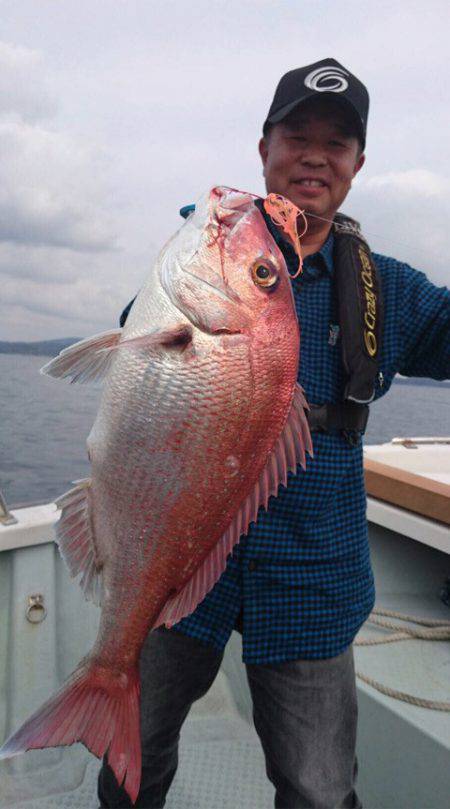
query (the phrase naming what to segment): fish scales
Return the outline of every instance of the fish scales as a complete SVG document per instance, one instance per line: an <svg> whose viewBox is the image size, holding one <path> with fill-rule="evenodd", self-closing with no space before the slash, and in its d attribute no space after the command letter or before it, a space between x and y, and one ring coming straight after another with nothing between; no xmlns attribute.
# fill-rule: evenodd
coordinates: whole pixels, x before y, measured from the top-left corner
<svg viewBox="0 0 450 809"><path fill-rule="evenodd" d="M141 419L131 434L118 423L108 445L108 453L102 461L110 471L111 479L102 480L104 489L98 492L99 500L111 502L109 521L96 527L96 535L104 544L112 542L121 548L114 569L115 581L107 584L109 596L104 605L103 612L107 625L113 628L109 646L107 632L102 634L102 659L109 661L116 658L121 641L118 637L118 623L129 626L131 612L143 616L142 631L146 634L148 620L137 597L132 605L127 606L117 615L117 587L135 587L136 570L130 577L130 566L133 555L138 556L138 543L119 545L120 535L127 526L137 539L143 530L151 531L150 553L156 553L156 544L161 543L158 561L142 582L141 591L149 614L158 608L165 587L169 591L177 587L179 547L180 540L187 532L195 542L192 563L194 567L223 533L240 503L242 481L247 478L258 448L253 441L253 435L263 433L266 443L273 443L266 434L267 413L272 397L263 399L258 411L251 399L261 400L260 389L265 387L263 367L258 375L258 364L254 363L252 369L248 359L248 347L244 344L240 362L235 363L236 351L232 356L224 350L223 357L204 362L202 369L190 364L188 373L183 375L176 410L159 407L153 409L151 421ZM233 455L237 441L248 460L238 475L229 478L222 459ZM134 483L132 470L143 466L143 454L148 454L148 447L153 447L146 463L146 476L140 475L139 488ZM130 510L130 492L138 490L145 509ZM179 451L169 449L171 434L183 429ZM178 494L188 474L191 496L183 501ZM113 520L117 507L124 514L125 524L114 525ZM95 437L89 443L93 459L93 476L95 480ZM207 413L216 421L219 414L218 430L212 432ZM132 461L127 460L122 471L123 459L131 448ZM231 365L232 385L228 383L227 364ZM128 371L118 366L122 378L127 378ZM211 489L209 478L215 479L220 484ZM114 622L109 622L108 610L113 610ZM141 568L146 567L146 555L142 554ZM140 649L143 638L139 635L135 640ZM247 418L248 407L252 412L252 419ZM134 409L132 399L128 408Z"/></svg>

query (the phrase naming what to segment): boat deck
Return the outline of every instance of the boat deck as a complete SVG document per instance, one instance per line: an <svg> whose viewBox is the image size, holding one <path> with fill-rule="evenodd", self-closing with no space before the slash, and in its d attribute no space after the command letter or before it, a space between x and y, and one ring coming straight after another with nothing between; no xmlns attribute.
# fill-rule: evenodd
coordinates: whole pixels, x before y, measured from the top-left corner
<svg viewBox="0 0 450 809"><path fill-rule="evenodd" d="M180 746L180 765L166 802L167 809L208 809L212 807L258 809L272 809L274 790L265 775L264 757L254 730L238 712L225 672L221 671L209 693L194 706L182 730ZM79 744L69 749L29 752L26 774L20 771L19 759L10 763L10 769L17 767L17 771L3 776L1 808L7 809L96 809L98 802L96 798L96 786L99 762ZM39 770L43 776L37 778Z"/></svg>

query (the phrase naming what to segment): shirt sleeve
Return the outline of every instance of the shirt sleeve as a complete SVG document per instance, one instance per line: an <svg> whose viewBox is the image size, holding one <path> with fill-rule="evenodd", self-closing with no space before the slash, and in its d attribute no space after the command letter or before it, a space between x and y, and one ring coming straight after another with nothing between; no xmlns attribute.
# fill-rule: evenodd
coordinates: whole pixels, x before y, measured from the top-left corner
<svg viewBox="0 0 450 809"><path fill-rule="evenodd" d="M450 378L450 290L445 287L437 287L427 278L425 274L404 264L399 280L401 285L398 299L400 312L401 344L398 372L404 376L426 377L441 380Z"/></svg>
<svg viewBox="0 0 450 809"><path fill-rule="evenodd" d="M120 323L120 327L123 327L127 319L128 315L137 296L134 297L136 298L134 298L130 301L122 312L119 323Z"/></svg>

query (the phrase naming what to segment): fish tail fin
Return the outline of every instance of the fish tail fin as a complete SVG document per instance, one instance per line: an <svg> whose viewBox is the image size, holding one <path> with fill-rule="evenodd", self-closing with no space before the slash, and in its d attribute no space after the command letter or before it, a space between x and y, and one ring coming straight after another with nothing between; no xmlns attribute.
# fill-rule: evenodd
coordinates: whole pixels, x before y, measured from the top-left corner
<svg viewBox="0 0 450 809"><path fill-rule="evenodd" d="M89 660L75 671L61 689L24 723L0 748L0 759L12 757L28 750L69 745L81 741L95 756L100 757L107 753L108 761L119 783L123 785L134 803L138 794L141 776L141 754L139 708L139 675L137 667L126 672L117 672Z"/></svg>

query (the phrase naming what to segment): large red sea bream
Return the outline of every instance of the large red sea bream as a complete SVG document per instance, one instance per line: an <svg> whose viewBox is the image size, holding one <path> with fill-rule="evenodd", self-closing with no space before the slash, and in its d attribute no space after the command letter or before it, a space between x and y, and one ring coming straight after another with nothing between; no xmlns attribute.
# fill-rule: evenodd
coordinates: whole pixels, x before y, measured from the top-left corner
<svg viewBox="0 0 450 809"><path fill-rule="evenodd" d="M286 478L312 449L305 413L306 402L298 384L299 332L289 275L283 257L251 195L218 186L200 200L194 212L163 249L128 318L125 327L88 338L67 349L45 367L46 374L82 382L104 378L104 389L97 417L87 442L93 477L79 482L57 501L62 511L56 530L60 551L73 577L81 573L81 585L87 597L101 604L100 627L94 647L60 690L3 745L0 756L5 758L27 750L82 742L98 757L108 752L109 763L134 802L139 790L141 764L139 718L139 654L148 631L164 623L170 626L193 611L220 577L232 548ZM295 221L298 211L288 201L270 194L263 204L297 244Z"/></svg>

